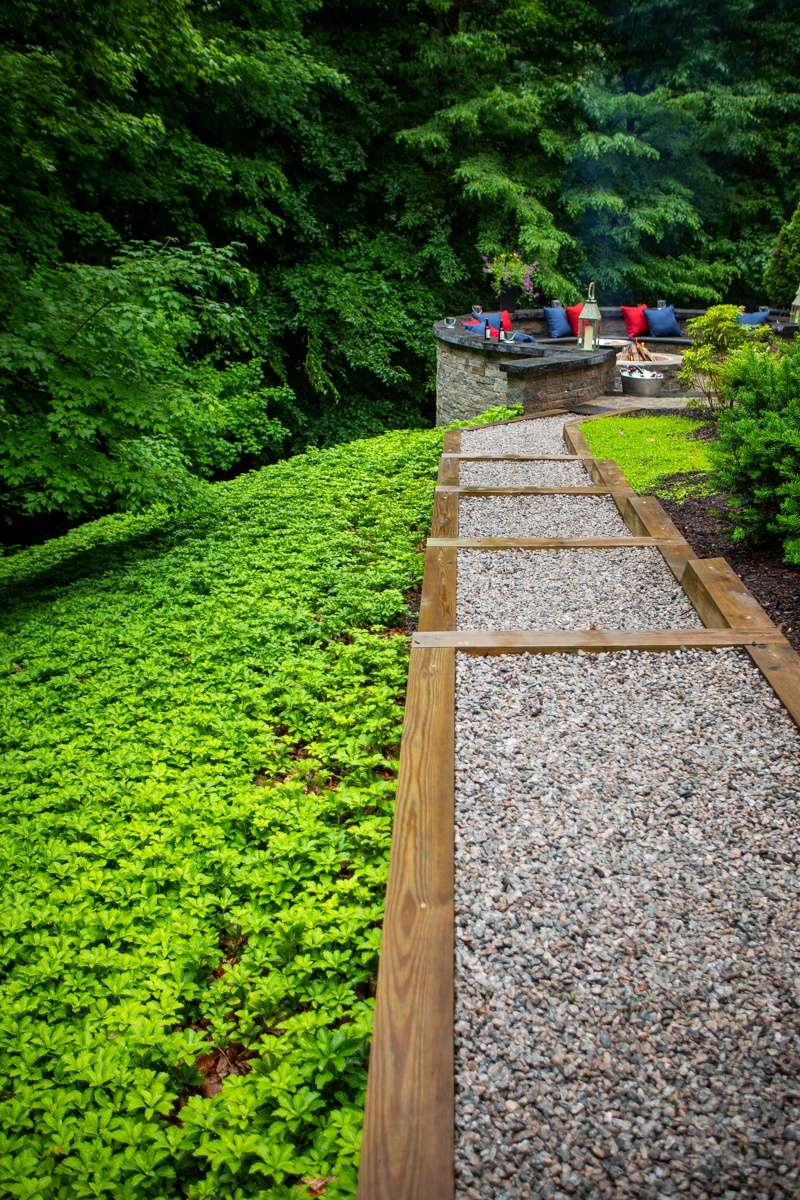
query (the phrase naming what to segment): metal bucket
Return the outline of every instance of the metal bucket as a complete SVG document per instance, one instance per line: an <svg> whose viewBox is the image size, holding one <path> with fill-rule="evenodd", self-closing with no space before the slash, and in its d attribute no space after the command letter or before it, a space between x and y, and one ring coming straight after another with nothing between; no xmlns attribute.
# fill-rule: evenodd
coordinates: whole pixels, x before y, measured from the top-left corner
<svg viewBox="0 0 800 1200"><path fill-rule="evenodd" d="M642 397L658 397L661 393L663 376L653 377L648 378L622 374L621 378L622 390L624 394Z"/></svg>

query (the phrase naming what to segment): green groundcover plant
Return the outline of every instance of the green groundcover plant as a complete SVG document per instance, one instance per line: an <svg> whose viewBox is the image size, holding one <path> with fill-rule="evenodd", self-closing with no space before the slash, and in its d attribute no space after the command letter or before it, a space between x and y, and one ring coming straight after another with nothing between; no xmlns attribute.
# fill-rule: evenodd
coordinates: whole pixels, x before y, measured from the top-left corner
<svg viewBox="0 0 800 1200"><path fill-rule="evenodd" d="M619 464L634 489L638 491L681 497L699 488L708 490L706 484L697 482L697 474L707 474L711 468L707 442L688 438L705 423L698 419L677 414L653 416L609 417L584 423L581 428L590 449L598 458L612 458ZM685 475L685 482L671 477Z"/></svg>
<svg viewBox="0 0 800 1200"><path fill-rule="evenodd" d="M1 1013L0 1192L13 1197L252 1198L271 1200L312 1194L306 1181L324 1179L327 1200L354 1194L408 648L402 625L421 572L420 542L428 528L441 431L414 431L316 451L211 487L180 521L163 510L107 517L0 563L3 747Z"/></svg>

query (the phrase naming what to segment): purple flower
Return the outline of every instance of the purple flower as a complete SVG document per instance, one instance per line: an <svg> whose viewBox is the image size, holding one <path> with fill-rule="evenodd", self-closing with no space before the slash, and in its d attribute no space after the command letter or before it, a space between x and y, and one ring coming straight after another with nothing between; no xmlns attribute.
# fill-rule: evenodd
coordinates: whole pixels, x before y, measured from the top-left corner
<svg viewBox="0 0 800 1200"><path fill-rule="evenodd" d="M482 269L483 273L491 273L491 268L485 265Z"/></svg>
<svg viewBox="0 0 800 1200"><path fill-rule="evenodd" d="M530 269L526 269L523 282L523 287L526 292L530 292L531 288L531 278Z"/></svg>

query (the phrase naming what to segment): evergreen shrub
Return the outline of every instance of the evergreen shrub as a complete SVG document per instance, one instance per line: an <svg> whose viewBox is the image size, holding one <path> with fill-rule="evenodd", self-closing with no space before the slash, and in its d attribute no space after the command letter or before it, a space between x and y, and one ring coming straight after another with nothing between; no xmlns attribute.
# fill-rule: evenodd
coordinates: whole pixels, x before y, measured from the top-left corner
<svg viewBox="0 0 800 1200"><path fill-rule="evenodd" d="M729 494L737 507L735 537L755 542L776 538L782 539L786 561L800 566L800 338L785 350L773 353L754 346L745 346L731 355L723 370L723 390L730 407L719 414L719 441L711 447L718 487Z"/></svg>

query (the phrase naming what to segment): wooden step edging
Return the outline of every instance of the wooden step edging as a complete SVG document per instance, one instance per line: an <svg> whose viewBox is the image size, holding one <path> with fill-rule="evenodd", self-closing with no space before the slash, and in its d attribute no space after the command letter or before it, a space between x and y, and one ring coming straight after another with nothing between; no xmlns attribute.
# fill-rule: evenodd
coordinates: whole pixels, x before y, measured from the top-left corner
<svg viewBox="0 0 800 1200"><path fill-rule="evenodd" d="M800 658L724 559L699 559L654 497L636 496L615 462L593 459L575 421L563 427L571 460L582 459L600 494L612 494L632 535L628 538L472 538L459 536L459 495L487 494L486 490L459 488L460 431L446 432L428 540L418 629L412 639L366 1102L357 1200L454 1200L454 864L455 654L653 652L740 647L750 655L792 718L800 727ZM455 630L458 549L608 549L616 547L657 548L701 617L703 629L657 630ZM489 489L488 494L542 494L542 489Z"/></svg>

